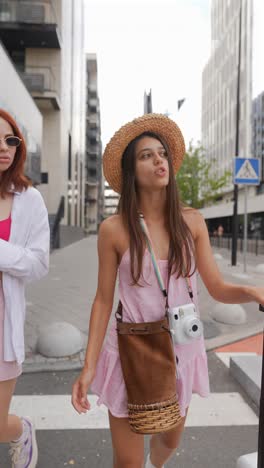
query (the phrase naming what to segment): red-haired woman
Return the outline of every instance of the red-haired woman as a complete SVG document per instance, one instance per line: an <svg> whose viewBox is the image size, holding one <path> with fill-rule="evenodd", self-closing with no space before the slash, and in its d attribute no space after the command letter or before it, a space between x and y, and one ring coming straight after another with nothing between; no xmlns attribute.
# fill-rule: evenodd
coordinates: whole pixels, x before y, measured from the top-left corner
<svg viewBox="0 0 264 468"><path fill-rule="evenodd" d="M40 278L47 273L49 260L49 227L46 207L40 194L31 184L24 174L24 165L26 157L26 148L25 141L14 119L4 110L0 109L0 442L7 442L11 444L10 452L13 468L32 468L36 466L37 460L37 447L34 428L32 422L26 418L20 418L14 415L9 415L9 409L17 378L22 372L21 365L25 357L24 344L24 324L25 310L24 287L26 282Z"/></svg>

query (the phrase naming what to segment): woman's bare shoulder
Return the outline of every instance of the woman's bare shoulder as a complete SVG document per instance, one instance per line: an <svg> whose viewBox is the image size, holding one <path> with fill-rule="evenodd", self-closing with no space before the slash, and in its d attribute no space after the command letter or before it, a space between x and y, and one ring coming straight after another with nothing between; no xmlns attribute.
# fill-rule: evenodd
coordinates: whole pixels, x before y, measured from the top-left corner
<svg viewBox="0 0 264 468"><path fill-rule="evenodd" d="M106 231L106 232L110 233L110 232L114 233L118 230L122 228L123 230L123 223L120 215L119 214L115 214L108 217L102 222L100 226L100 230Z"/></svg>
<svg viewBox="0 0 264 468"><path fill-rule="evenodd" d="M118 252L122 249L124 243L127 244L127 234L121 217L119 214L115 214L108 217L101 223L99 231L99 235L101 238L105 238L115 247Z"/></svg>
<svg viewBox="0 0 264 468"><path fill-rule="evenodd" d="M185 207L182 209L182 213L184 220L188 226L191 232L194 239L196 238L201 228L204 224L205 223L204 219L202 215L197 209L190 207Z"/></svg>

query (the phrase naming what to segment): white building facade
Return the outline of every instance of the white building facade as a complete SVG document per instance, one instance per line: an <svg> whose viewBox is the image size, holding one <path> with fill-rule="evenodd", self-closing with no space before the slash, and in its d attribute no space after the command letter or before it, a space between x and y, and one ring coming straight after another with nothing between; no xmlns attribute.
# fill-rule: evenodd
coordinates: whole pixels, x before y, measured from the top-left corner
<svg viewBox="0 0 264 468"><path fill-rule="evenodd" d="M98 89L98 80L97 59L96 54L90 53L86 55L86 72L87 82L86 105L86 153L85 170L86 174L85 179L85 226L86 232L91 234L97 233L98 227L103 219L104 199L103 183L102 164L102 150L101 133L100 110L100 103Z"/></svg>
<svg viewBox="0 0 264 468"><path fill-rule="evenodd" d="M202 144L205 149L207 160L213 163L213 168L220 177L226 170L233 171L233 160L234 156L245 157L251 157L251 125L252 103L252 29L253 7L252 0L212 0L211 7L211 56L204 70L202 80ZM224 189L221 199L218 204L201 210L206 219L220 218L225 209L225 204L232 202L233 194L233 185L232 180ZM240 110L239 121L239 147L238 152L236 156L236 128L238 73L240 8L241 10L241 53L239 82L240 92L239 106ZM249 195L254 197L256 189L252 188ZM239 191L239 198L243 195Z"/></svg>
<svg viewBox="0 0 264 468"><path fill-rule="evenodd" d="M252 116L252 153L255 158L259 158L261 161L261 185L258 190L259 191L264 192L264 91L256 97L253 101ZM264 82L263 87L264 89Z"/></svg>
<svg viewBox="0 0 264 468"><path fill-rule="evenodd" d="M13 116L23 134L26 141L27 147L26 173L32 180L34 184L39 184L41 179L42 136L43 120L41 113L33 99L25 86L2 44L0 42L0 87L1 91L0 98L0 107Z"/></svg>
<svg viewBox="0 0 264 468"><path fill-rule="evenodd" d="M68 225L80 227L84 225L84 200L85 126L85 64L84 41L84 11L83 0L76 1L72 0L12 0L6 1L0 0L0 39L16 69L39 109L43 124L41 170L41 181L39 188L44 197L50 216L56 216L60 207L62 222Z"/></svg>

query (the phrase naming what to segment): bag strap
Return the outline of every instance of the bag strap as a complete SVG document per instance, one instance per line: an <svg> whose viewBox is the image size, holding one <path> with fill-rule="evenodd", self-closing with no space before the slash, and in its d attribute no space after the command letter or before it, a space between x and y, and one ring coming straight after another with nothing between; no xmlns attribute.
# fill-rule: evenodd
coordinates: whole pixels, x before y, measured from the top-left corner
<svg viewBox="0 0 264 468"><path fill-rule="evenodd" d="M150 234L142 213L139 213L139 219L142 230L145 235L147 247L150 253L152 262L157 279L160 288L163 295L166 299L165 310L167 310L169 306L168 303L168 295L169 279L168 275L168 281L167 290L163 281L153 247ZM123 307L121 301L119 301L115 316L118 321L122 321L123 311ZM193 294L190 277L186 276L184 277L186 284L187 288L190 299L193 300Z"/></svg>
<svg viewBox="0 0 264 468"><path fill-rule="evenodd" d="M143 231L145 235L146 239L147 246L150 253L155 273L161 290L165 298L169 297L168 296L168 292L165 287L163 281L155 254L153 246L151 239L151 237L142 213L140 213L139 216L140 223ZM190 277L186 275L184 278L186 283L188 293L191 300L193 300L193 294L191 282ZM169 277L168 279L168 286L169 284Z"/></svg>
<svg viewBox="0 0 264 468"><path fill-rule="evenodd" d="M147 243L147 247L150 253L152 262L157 279L159 285L163 295L166 299L165 310L165 315L169 306L168 303L168 292L164 284L163 280L156 258L152 244L149 232L146 224L144 218L143 214L139 213L139 219L142 230L145 235L146 243ZM123 313L123 308L122 303L123 302L119 301L117 309L115 313L116 320L118 321L122 321ZM168 278L168 286L169 284L169 276Z"/></svg>
<svg viewBox="0 0 264 468"><path fill-rule="evenodd" d="M139 219L142 230L145 235L147 246L151 256L151 258L158 283L162 292L163 296L167 298L168 294L167 290L164 284L163 280L156 258L149 231L145 222L143 214L139 213Z"/></svg>

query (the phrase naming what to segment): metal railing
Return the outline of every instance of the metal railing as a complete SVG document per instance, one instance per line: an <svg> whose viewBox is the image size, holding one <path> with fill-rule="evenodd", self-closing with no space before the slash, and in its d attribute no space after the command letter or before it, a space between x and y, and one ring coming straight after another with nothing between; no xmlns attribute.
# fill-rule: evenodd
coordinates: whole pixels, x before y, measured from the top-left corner
<svg viewBox="0 0 264 468"><path fill-rule="evenodd" d="M86 137L96 140L96 142L99 142L100 137L99 132L96 128L91 128L90 126L88 127L87 128L86 135L88 136Z"/></svg>
<svg viewBox="0 0 264 468"><path fill-rule="evenodd" d="M25 85L30 92L39 92L43 93L46 91L52 92L56 91L55 82L55 77L50 67L28 66L25 72L20 72L21 79L22 79Z"/></svg>
<svg viewBox="0 0 264 468"><path fill-rule="evenodd" d="M51 250L55 249L60 247L60 222L61 220L64 216L65 200L64 196L61 196L61 197L58 209L56 214L55 215L51 215L49 216L50 224L50 246Z"/></svg>
<svg viewBox="0 0 264 468"><path fill-rule="evenodd" d="M232 234L228 234L230 235L220 236L216 236L210 235L210 241L212 246L214 247L221 248L225 248L229 250L231 250L232 246ZM256 237L257 238L248 238L247 241L247 251L248 253L252 253L256 255L263 255L264 253L264 240ZM243 252L244 240L242 236L240 236L237 240L237 250L241 252Z"/></svg>
<svg viewBox="0 0 264 468"><path fill-rule="evenodd" d="M88 94L88 103L90 107L97 108L98 104L98 99L93 97L90 97Z"/></svg>
<svg viewBox="0 0 264 468"><path fill-rule="evenodd" d="M45 23L52 24L58 24L56 12L52 0L8 0L0 0L0 22L11 22L28 23L41 24Z"/></svg>
<svg viewBox="0 0 264 468"><path fill-rule="evenodd" d="M95 128L99 127L99 118L97 114L95 113L93 114L88 114L87 120L89 121L89 126L93 128Z"/></svg>
<svg viewBox="0 0 264 468"><path fill-rule="evenodd" d="M89 140L86 145L86 153L91 154L93 154L97 156L99 155L100 147L98 142L97 142L93 144L89 143L91 142Z"/></svg>

